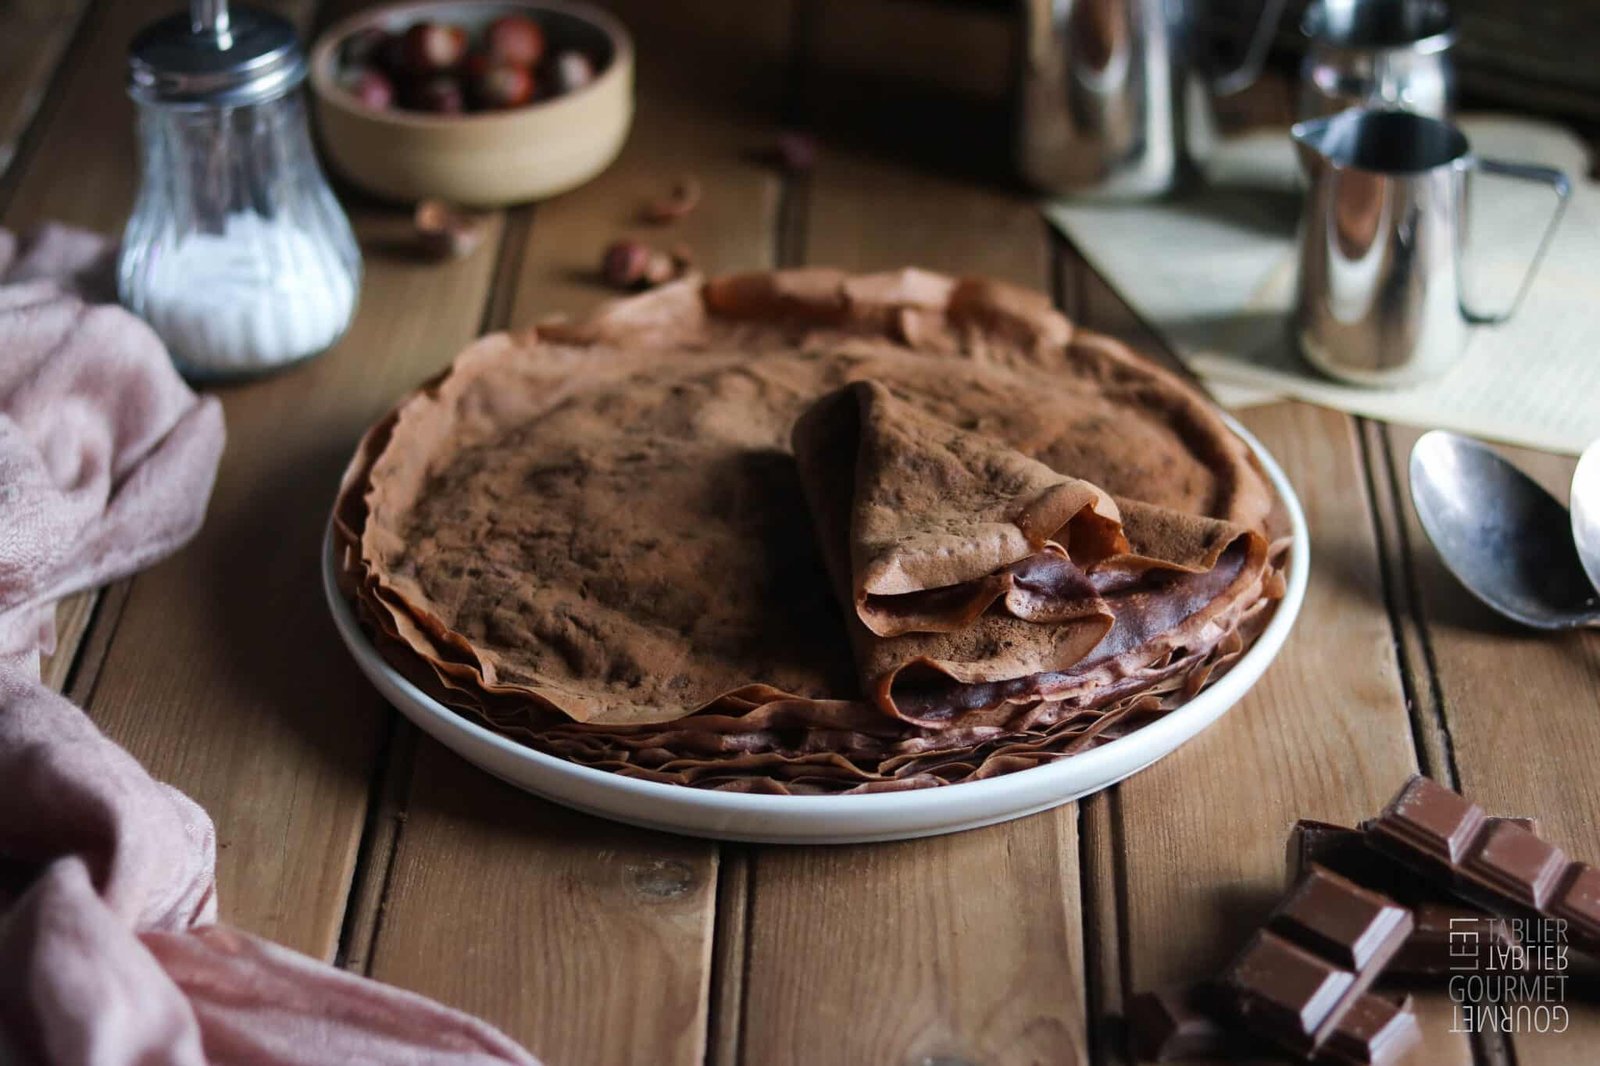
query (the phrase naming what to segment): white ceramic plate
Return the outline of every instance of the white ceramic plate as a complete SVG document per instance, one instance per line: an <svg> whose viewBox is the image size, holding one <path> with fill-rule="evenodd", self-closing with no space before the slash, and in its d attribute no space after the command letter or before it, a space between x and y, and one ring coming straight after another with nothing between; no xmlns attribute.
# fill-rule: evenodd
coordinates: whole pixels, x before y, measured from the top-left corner
<svg viewBox="0 0 1600 1066"><path fill-rule="evenodd" d="M1309 569L1308 531L1300 502L1280 467L1253 436L1233 424L1255 452L1287 507L1294 537L1287 565L1287 592L1263 633L1231 670L1182 707L1128 735L1059 761L985 780L903 792L842 796L782 796L727 793L633 779L540 753L497 734L434 700L386 663L372 645L337 586L331 534L324 549L324 588L337 628L366 676L393 705L424 731L475 765L518 787L568 807L634 825L696 836L771 843L822 844L895 840L948 833L1001 822L1058 806L1114 784L1169 754L1213 722L1242 698L1278 654L1302 606Z"/></svg>

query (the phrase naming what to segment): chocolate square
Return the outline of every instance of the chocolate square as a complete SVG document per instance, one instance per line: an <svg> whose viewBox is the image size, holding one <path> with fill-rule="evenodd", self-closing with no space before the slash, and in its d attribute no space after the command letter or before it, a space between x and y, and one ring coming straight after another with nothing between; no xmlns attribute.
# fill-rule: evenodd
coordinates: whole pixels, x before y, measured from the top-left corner
<svg viewBox="0 0 1600 1066"><path fill-rule="evenodd" d="M1409 996L1397 1003L1371 994L1360 997L1346 1013L1320 1051L1317 1061L1360 1066L1395 1062L1419 1040L1421 1035Z"/></svg>
<svg viewBox="0 0 1600 1066"><path fill-rule="evenodd" d="M1566 880L1554 896L1549 907L1549 913L1554 917L1567 920L1573 927L1570 935L1576 934L1577 939L1592 941L1600 937L1600 870L1585 863L1573 863Z"/></svg>
<svg viewBox="0 0 1600 1066"><path fill-rule="evenodd" d="M1226 1049L1227 1034L1215 1020L1198 1006L1199 992L1192 987L1175 987L1134 995L1128 1003L1127 1014L1129 1046L1137 1060L1162 1062L1222 1054Z"/></svg>
<svg viewBox="0 0 1600 1066"><path fill-rule="evenodd" d="M1228 976L1228 990L1235 998L1235 1010L1253 1029L1294 1050L1307 1051L1316 1045L1315 1033L1325 1024L1330 1014L1344 1002L1355 984L1355 976L1272 932L1260 930L1235 963Z"/></svg>
<svg viewBox="0 0 1600 1066"><path fill-rule="evenodd" d="M1376 951L1389 942L1395 925L1405 917L1405 910L1387 899L1317 865L1313 866L1269 920L1269 928L1325 958L1351 970L1364 969Z"/></svg>
<svg viewBox="0 0 1600 1066"><path fill-rule="evenodd" d="M1492 960L1509 958L1511 950L1519 943L1511 923L1491 916L1478 908L1450 903L1422 903L1413 909L1414 926L1411 935L1385 968L1383 978L1385 982L1435 978L1455 972L1484 972L1490 969Z"/></svg>
<svg viewBox="0 0 1600 1066"><path fill-rule="evenodd" d="M1488 825L1473 850L1462 863L1462 868L1470 877L1481 879L1505 895L1535 909L1542 908L1549 899L1568 863L1565 853L1528 831L1510 822L1497 820Z"/></svg>
<svg viewBox="0 0 1600 1066"><path fill-rule="evenodd" d="M1398 837L1411 843L1439 862L1452 865L1460 861L1485 821L1483 811L1462 796L1428 778L1419 775L1412 778L1384 811L1374 827L1380 834Z"/></svg>

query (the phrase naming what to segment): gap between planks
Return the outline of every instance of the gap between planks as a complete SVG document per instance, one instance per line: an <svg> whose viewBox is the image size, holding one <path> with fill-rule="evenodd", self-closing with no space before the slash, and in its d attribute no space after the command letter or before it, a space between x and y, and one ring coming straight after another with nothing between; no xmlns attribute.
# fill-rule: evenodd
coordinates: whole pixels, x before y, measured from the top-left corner
<svg viewBox="0 0 1600 1066"><path fill-rule="evenodd" d="M367 975L370 971L374 950L382 931L382 923L404 826L419 733L415 725L392 707L388 707L381 746L369 792L367 815L363 826L335 958L336 966ZM495 253L496 263L484 301L479 333L508 328L519 275L534 221L535 207L524 205L506 210Z"/></svg>

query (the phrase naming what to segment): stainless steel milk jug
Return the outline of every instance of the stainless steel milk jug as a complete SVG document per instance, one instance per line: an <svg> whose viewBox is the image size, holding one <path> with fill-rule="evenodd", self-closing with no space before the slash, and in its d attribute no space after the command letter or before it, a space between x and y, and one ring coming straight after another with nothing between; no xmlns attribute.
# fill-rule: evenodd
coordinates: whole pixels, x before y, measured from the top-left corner
<svg viewBox="0 0 1600 1066"><path fill-rule="evenodd" d="M1505 321L1518 307L1556 230L1571 189L1566 175L1549 167L1487 159L1474 155L1462 131L1440 120L1401 111L1356 109L1296 125L1291 132L1309 183L1299 234L1299 273L1293 323L1300 350L1312 365L1338 380L1365 386L1406 385L1438 376L1454 365L1465 351L1470 326ZM1470 308L1462 295L1461 271L1464 255L1467 182L1475 170L1547 185L1555 193L1555 209L1510 306L1494 313Z"/></svg>

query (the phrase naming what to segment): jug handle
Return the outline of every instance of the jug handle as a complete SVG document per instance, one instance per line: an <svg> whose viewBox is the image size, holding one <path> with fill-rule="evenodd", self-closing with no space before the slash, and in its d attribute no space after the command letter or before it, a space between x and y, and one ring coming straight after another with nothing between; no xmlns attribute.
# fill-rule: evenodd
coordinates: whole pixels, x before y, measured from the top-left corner
<svg viewBox="0 0 1600 1066"><path fill-rule="evenodd" d="M1473 156L1468 166L1480 172L1548 185L1557 194L1556 206L1510 305L1504 312L1484 313L1474 311L1467 306L1464 298L1458 292L1458 302L1465 320L1476 325L1490 325L1506 322L1520 307L1547 252L1570 199L1571 183L1565 173L1556 168Z"/></svg>
<svg viewBox="0 0 1600 1066"><path fill-rule="evenodd" d="M1212 80L1213 91L1220 95L1227 96L1240 92L1252 85L1259 77L1287 5L1285 0L1264 0L1261 15L1253 29L1243 57L1234 69L1214 76Z"/></svg>

